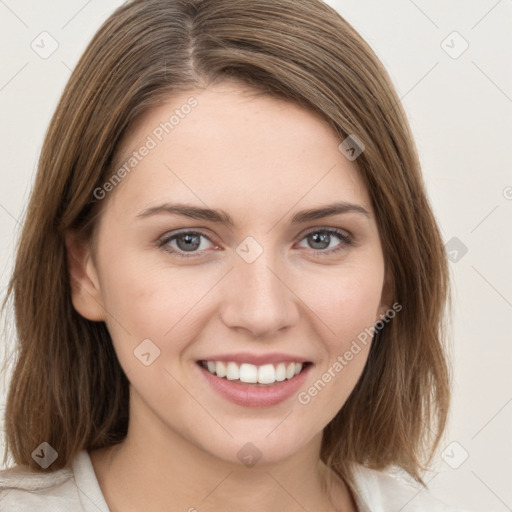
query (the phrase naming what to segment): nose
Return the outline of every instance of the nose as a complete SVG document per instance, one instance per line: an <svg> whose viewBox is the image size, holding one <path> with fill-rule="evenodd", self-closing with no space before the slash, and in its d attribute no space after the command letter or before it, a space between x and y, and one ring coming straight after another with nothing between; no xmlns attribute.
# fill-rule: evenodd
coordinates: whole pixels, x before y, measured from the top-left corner
<svg viewBox="0 0 512 512"><path fill-rule="evenodd" d="M288 274L282 265L265 250L255 261L249 263L237 257L235 263L235 268L230 272L227 280L224 285L221 317L225 325L232 329L249 331L253 337L269 337L279 331L291 327L297 323L300 317L298 305L299 300L293 292L293 287L288 284L286 278Z"/></svg>

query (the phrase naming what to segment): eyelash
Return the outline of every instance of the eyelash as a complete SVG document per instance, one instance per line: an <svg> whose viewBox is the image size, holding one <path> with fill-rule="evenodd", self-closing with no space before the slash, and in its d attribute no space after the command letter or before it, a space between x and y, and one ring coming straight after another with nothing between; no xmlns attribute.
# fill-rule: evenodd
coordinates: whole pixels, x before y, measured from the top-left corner
<svg viewBox="0 0 512 512"><path fill-rule="evenodd" d="M338 236L342 243L329 250L311 249L315 256L320 256L320 257L334 254L343 249L354 244L354 241L351 235L344 231L334 228L326 228L322 229L317 229L310 231L303 236L299 241L301 241L311 235L319 233ZM190 258L202 256L200 252L192 252L188 254L186 252L170 248L167 244L173 240L177 239L181 235L186 235L184 234L201 236L213 243L208 236L203 233L195 231L182 231L166 237L165 237L159 241L158 246L165 252L181 257Z"/></svg>

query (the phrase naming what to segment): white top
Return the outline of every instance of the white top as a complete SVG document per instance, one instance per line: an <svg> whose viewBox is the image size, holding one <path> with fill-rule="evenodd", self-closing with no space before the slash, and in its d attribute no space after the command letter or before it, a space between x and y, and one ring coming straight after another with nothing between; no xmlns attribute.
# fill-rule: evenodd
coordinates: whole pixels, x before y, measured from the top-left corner
<svg viewBox="0 0 512 512"><path fill-rule="evenodd" d="M73 461L70 468L64 468L51 473L38 473L9 469L0 471L0 512L110 512L99 486L89 454L86 450L82 450ZM357 491L355 496L359 512L396 512L403 509L409 512L465 512L449 506L435 498L426 491L413 486L396 476L357 465L354 470Z"/></svg>

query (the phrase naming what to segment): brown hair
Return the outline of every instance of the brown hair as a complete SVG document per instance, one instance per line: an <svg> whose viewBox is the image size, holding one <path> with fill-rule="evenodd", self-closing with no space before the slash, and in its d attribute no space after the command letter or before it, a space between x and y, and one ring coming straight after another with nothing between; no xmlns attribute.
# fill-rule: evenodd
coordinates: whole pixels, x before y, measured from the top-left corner
<svg viewBox="0 0 512 512"><path fill-rule="evenodd" d="M373 341L366 366L347 402L325 429L320 458L347 482L352 482L349 463L358 462L379 470L395 464L424 485L420 473L432 460L446 425L450 393L450 377L444 343L444 313L449 295L449 276L442 240L427 197L410 128L388 74L366 42L337 12L319 0L134 0L118 8L99 29L71 75L46 135L6 297L13 295L18 342L17 357L5 410L6 446L4 464L10 451L16 463L40 470L30 454L44 440L59 453L50 470L66 467L81 449L91 450L123 441L128 429L128 381L120 366L104 322L91 322L78 314L72 304L64 234L70 229L90 241L105 201L96 201L93 191L113 175L117 150L138 117L176 93L207 86L231 78L259 92L292 101L321 115L343 140L352 133L366 146L356 163L372 200L383 247L385 262L393 277L392 296L403 308Z"/></svg>

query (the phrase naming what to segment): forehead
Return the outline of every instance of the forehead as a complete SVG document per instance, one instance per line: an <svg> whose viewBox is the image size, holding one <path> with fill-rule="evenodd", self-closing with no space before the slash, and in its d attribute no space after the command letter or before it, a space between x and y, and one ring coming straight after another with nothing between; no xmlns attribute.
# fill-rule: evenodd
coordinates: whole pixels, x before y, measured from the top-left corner
<svg viewBox="0 0 512 512"><path fill-rule="evenodd" d="M229 204L259 209L273 205L290 208L303 197L305 201L311 203L340 200L357 201L370 210L369 198L359 175L356 163L345 158L338 148L341 140L331 126L317 114L295 103L255 93L246 87L230 83L223 83L204 89L193 90L174 95L161 105L149 111L134 124L120 146L115 169L124 167L123 179L115 195L120 195L125 208L131 211L135 208L147 206L171 195L182 201Z"/></svg>

